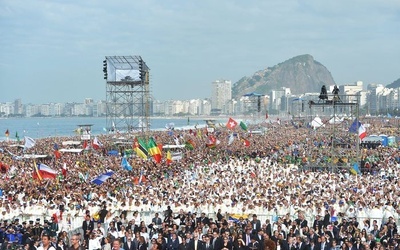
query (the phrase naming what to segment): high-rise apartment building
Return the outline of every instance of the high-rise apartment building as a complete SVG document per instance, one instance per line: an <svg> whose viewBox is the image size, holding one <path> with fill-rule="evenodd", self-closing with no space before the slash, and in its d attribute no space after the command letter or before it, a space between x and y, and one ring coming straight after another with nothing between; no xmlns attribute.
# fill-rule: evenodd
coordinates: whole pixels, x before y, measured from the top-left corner
<svg viewBox="0 0 400 250"><path fill-rule="evenodd" d="M228 103L232 98L232 84L230 80L217 80L212 83L212 88L211 105L213 110L219 110L219 112L225 113L228 109Z"/></svg>

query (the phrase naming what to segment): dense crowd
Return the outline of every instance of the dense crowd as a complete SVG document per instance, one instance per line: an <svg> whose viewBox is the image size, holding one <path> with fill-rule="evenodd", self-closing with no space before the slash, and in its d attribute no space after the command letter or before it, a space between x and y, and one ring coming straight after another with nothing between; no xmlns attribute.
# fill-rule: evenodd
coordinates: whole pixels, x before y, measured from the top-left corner
<svg viewBox="0 0 400 250"><path fill-rule="evenodd" d="M400 216L398 171L399 153L397 148L383 147L372 149L361 149L360 158L365 166L363 175L352 174L351 168L359 157L353 146L332 148L328 127L315 130L303 126L281 121L248 129L265 130L265 134L253 134L238 128L232 131L225 128L218 128L213 131L202 129L160 131L136 135L127 134L97 136L103 145L99 150L85 150L80 153L63 153L59 160L53 156L54 144L62 145L62 141L78 138L53 138L37 139L34 147L24 150L10 142L1 142L0 162L8 168L2 168L0 188L1 194L0 206L2 223L0 231L1 249L7 249L20 245L32 250L53 245L57 250L71 247L94 250L100 249L123 248L127 250L162 249L212 249L351 249L397 249L397 222ZM146 160L131 152L134 136L145 138L150 136L161 145L192 142L193 149L180 149L181 159L166 164L165 151L161 163L156 163L150 158ZM60 172L56 179L33 179L34 163L42 163ZM108 171L114 171L113 175L100 186L90 181ZM383 128L379 121L370 121L369 132L379 134ZM24 153L51 156L34 160L21 158ZM132 171L121 167L122 155L126 155ZM349 142L348 133L338 132L335 138ZM151 214L151 221L142 219L144 214ZM107 154L111 150L117 150L120 154ZM215 146L207 147L211 138Z"/></svg>

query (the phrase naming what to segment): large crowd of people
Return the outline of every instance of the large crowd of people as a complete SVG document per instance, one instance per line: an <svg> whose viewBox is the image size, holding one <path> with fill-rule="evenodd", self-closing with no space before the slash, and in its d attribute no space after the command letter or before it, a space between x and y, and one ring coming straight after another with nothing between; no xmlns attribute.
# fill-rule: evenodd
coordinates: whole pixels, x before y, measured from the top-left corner
<svg viewBox="0 0 400 250"><path fill-rule="evenodd" d="M61 145L64 140L75 140L79 138L50 138L36 139L35 145L28 149L14 146L15 142L5 141L0 144L1 179L0 186L0 237L1 249L9 249L18 246L32 250L53 247L57 250L72 249L108 250L122 248L128 250L161 249L193 249L197 250L242 249L381 249L398 249L397 221L400 215L398 169L400 158L398 148L392 147L362 148L358 153L350 141L356 141L357 135L349 135L345 129L337 129L333 138L328 126L315 130L294 122L275 121L274 123L258 124L245 131L238 126L231 130L221 126L214 129L200 128L181 130L155 131L143 134L98 135L101 148L61 153L61 159L54 156L54 144ZM158 163L151 158L143 159L132 151L134 137L146 139L151 137L161 145L192 143L190 148L178 148L174 155L178 158L169 163L164 150L162 162ZM38 180L36 174L35 164L43 164L59 172L55 178ZM383 128L381 121L370 120L369 133L379 134ZM109 171L115 173L100 185L93 183L93 179ZM348 143L334 149L331 145L333 139ZM362 174L357 173L353 166L358 161L362 162ZM42 158L23 158L24 154L49 155ZM124 156L133 169L129 170L121 165ZM251 133L250 130L259 130L263 133ZM119 154L108 154L116 150Z"/></svg>

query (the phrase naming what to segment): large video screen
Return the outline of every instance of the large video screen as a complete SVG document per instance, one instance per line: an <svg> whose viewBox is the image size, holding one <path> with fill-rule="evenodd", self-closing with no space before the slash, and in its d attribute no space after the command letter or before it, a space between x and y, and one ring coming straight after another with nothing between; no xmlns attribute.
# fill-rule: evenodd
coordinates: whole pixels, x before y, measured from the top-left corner
<svg viewBox="0 0 400 250"><path fill-rule="evenodd" d="M140 74L139 70L131 69L129 70L116 70L115 74L116 78L115 81L140 81Z"/></svg>

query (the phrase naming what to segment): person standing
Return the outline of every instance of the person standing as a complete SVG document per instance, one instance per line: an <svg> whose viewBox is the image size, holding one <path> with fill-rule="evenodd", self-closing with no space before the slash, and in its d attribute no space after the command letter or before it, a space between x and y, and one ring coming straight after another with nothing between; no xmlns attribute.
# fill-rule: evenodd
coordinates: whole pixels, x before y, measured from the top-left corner
<svg viewBox="0 0 400 250"><path fill-rule="evenodd" d="M42 243L43 244L36 249L39 250L55 250L57 249L53 246L52 245L50 240L50 236L46 234L45 234L41 237Z"/></svg>
<svg viewBox="0 0 400 250"><path fill-rule="evenodd" d="M257 215L255 214L253 214L253 218L251 222L252 228L252 234L256 234L260 231L261 227L261 223L259 219L257 219Z"/></svg>
<svg viewBox="0 0 400 250"><path fill-rule="evenodd" d="M73 236L72 234L71 240L71 244L69 248L67 249L70 250L84 250L84 247L81 246L80 241L80 236L78 234L74 234Z"/></svg>
<svg viewBox="0 0 400 250"><path fill-rule="evenodd" d="M199 250L203 248L202 246L202 242L199 238L199 235L196 231L193 235L193 239L190 240L189 245L189 249L194 250Z"/></svg>
<svg viewBox="0 0 400 250"><path fill-rule="evenodd" d="M119 239L114 239L112 245L112 250L123 250L125 249L121 248L121 243Z"/></svg>
<svg viewBox="0 0 400 250"><path fill-rule="evenodd" d="M85 246L88 247L89 241L90 236L94 228L94 222L90 220L90 215L87 214L85 217L85 221L83 221L82 225L82 229L84 233L84 236Z"/></svg>

